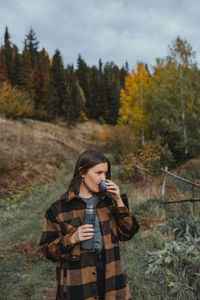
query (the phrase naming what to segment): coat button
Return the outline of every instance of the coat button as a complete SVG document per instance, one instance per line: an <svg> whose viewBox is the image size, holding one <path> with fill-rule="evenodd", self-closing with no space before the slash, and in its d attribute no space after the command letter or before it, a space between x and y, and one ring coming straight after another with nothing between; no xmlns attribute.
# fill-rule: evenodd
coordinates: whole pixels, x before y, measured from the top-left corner
<svg viewBox="0 0 200 300"><path fill-rule="evenodd" d="M74 254L72 257L72 259L76 259L77 258Z"/></svg>
<svg viewBox="0 0 200 300"><path fill-rule="evenodd" d="M96 275L96 273L94 272L92 272L92 275Z"/></svg>

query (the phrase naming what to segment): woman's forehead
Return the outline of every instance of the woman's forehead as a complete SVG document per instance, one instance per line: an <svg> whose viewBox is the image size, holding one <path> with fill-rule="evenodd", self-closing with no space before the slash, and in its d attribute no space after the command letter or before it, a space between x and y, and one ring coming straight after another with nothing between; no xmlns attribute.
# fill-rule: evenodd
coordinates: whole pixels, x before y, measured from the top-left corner
<svg viewBox="0 0 200 300"><path fill-rule="evenodd" d="M90 169L93 169L95 171L100 171L107 172L108 170L108 163L106 162L101 163L97 164Z"/></svg>

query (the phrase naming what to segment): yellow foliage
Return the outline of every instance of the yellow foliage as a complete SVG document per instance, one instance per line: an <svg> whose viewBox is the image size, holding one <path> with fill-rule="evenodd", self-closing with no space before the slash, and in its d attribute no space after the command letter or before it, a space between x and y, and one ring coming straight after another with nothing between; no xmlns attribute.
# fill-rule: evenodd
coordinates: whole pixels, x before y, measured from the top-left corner
<svg viewBox="0 0 200 300"><path fill-rule="evenodd" d="M129 153L122 162L121 167L121 175L123 178L124 179L132 179L136 177L137 175L137 171L135 165L136 167L137 162L138 162L136 157L133 153Z"/></svg>
<svg viewBox="0 0 200 300"><path fill-rule="evenodd" d="M133 128L137 136L141 136L143 130L144 135L147 136L148 134L148 129L150 121L146 107L149 99L149 95L151 80L150 74L146 69L144 63L138 63L136 71L133 69L131 74L127 75L125 79L125 88L121 90L121 95L120 100L121 106L119 112L120 117L119 118L119 124L124 124L129 126Z"/></svg>
<svg viewBox="0 0 200 300"><path fill-rule="evenodd" d="M109 139L110 135L110 131L107 125L105 123L103 126L103 131L102 133L94 131L92 132L91 137L93 140L105 140Z"/></svg>
<svg viewBox="0 0 200 300"><path fill-rule="evenodd" d="M103 124L103 139L108 139L110 135L110 131L107 125L105 124Z"/></svg>
<svg viewBox="0 0 200 300"><path fill-rule="evenodd" d="M1 85L0 90L0 114L1 114L7 117L17 118L30 117L33 115L34 107L33 102L29 97L29 95L25 92L19 90L14 87L12 87L9 83L5 83Z"/></svg>
<svg viewBox="0 0 200 300"><path fill-rule="evenodd" d="M170 282L168 285L169 289L170 288L174 287L175 283L174 282Z"/></svg>
<svg viewBox="0 0 200 300"><path fill-rule="evenodd" d="M139 159L139 160L145 168L149 170L148 175L150 175L150 177L157 177L160 173L160 168L167 163L169 163L173 162L173 157L171 152L165 144L164 147L159 139L155 141L148 141L143 147L143 148L138 151Z"/></svg>
<svg viewBox="0 0 200 300"><path fill-rule="evenodd" d="M88 121L88 119L86 113L83 111L80 112L80 113L82 120L87 121Z"/></svg>

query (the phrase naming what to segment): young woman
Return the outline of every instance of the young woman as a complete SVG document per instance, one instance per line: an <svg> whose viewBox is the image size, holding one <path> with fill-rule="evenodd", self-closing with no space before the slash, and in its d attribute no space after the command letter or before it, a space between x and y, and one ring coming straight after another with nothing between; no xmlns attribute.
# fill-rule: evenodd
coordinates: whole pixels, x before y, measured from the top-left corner
<svg viewBox="0 0 200 300"><path fill-rule="evenodd" d="M129 210L126 195L120 195L119 187L111 180L111 168L109 160L99 151L87 150L80 155L77 162L72 180L66 193L55 200L45 214L44 229L41 237L40 246L45 256L56 263L57 267L57 294L56 299L67 300L82 300L87 299L112 300L117 299L126 300L130 300L131 298L120 256L118 240L125 241L131 239L138 230L139 226L133 214ZM83 224L84 213L87 203L92 204L96 207L95 225ZM87 250L81 248L81 242L94 238L94 248ZM102 180L106 180L106 192L101 194L99 184Z"/></svg>

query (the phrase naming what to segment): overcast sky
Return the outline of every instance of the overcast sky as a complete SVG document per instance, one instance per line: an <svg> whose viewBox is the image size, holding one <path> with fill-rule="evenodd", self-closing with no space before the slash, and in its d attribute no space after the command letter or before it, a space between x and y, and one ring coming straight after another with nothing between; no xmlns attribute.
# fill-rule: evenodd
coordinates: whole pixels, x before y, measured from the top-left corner
<svg viewBox="0 0 200 300"><path fill-rule="evenodd" d="M178 35L189 42L196 53L196 60L200 66L200 40L199 31L200 19L199 15L200 9L200 0L0 0L0 43L2 46L5 28L7 25L11 36L11 41L17 45L21 51L23 47L23 42L26 34L32 26L40 43L40 48L44 47L51 57L57 48L62 52L65 66L73 62L75 66L79 52L88 65L97 65L100 57L104 63L108 61L113 61L120 67L124 64L127 59L130 69L134 67L139 60L149 64L149 66L154 65L156 57L163 57L167 55L168 51L168 46Z"/></svg>

